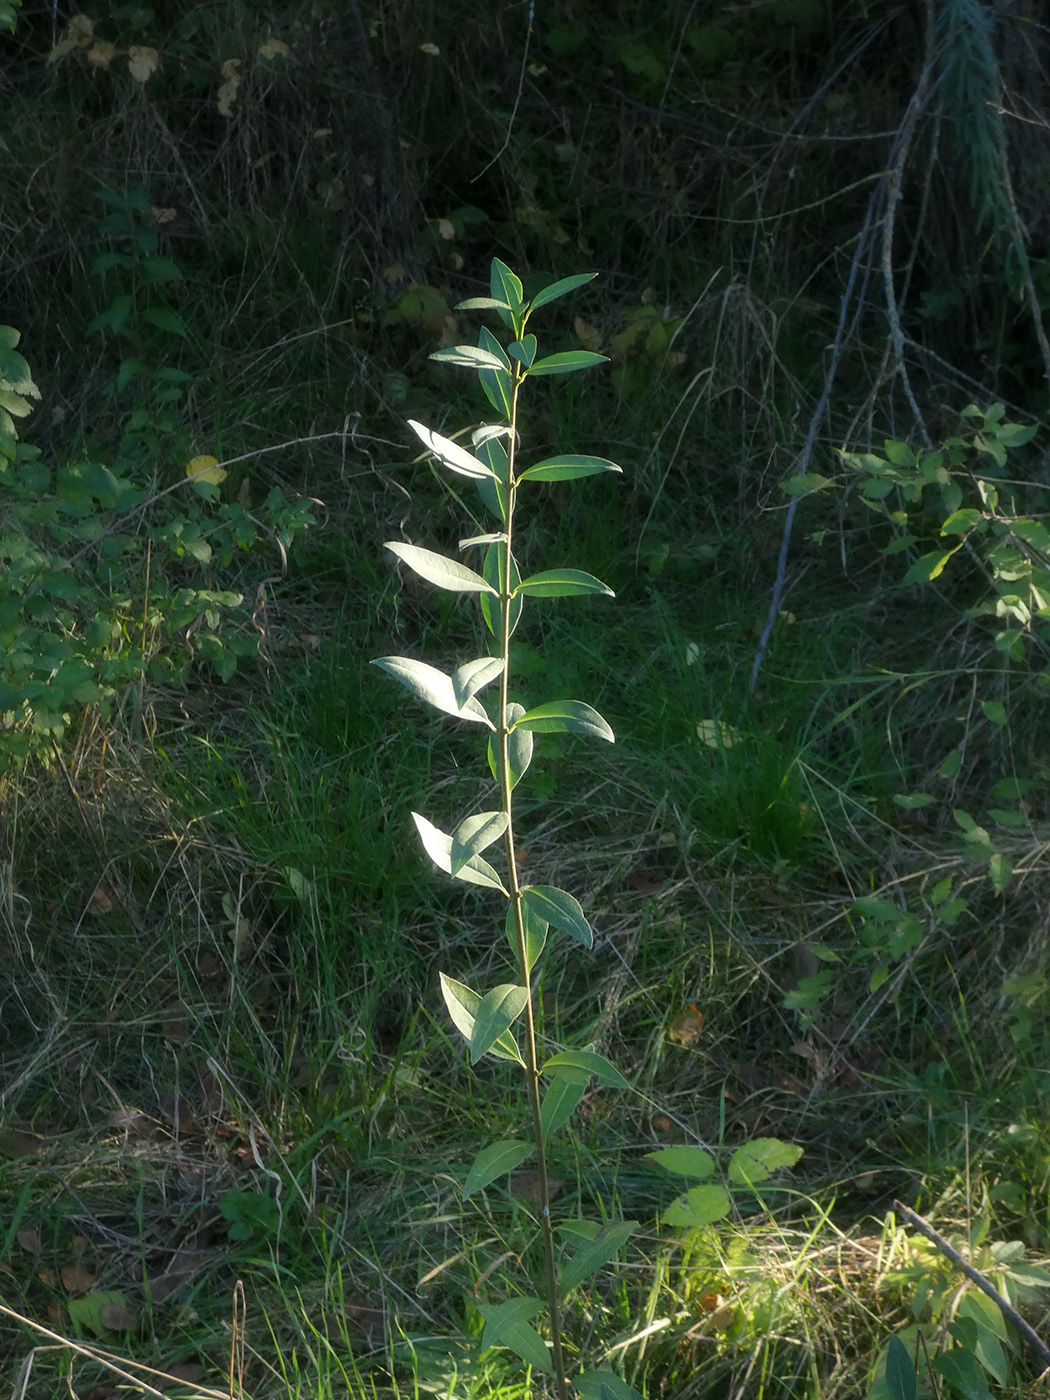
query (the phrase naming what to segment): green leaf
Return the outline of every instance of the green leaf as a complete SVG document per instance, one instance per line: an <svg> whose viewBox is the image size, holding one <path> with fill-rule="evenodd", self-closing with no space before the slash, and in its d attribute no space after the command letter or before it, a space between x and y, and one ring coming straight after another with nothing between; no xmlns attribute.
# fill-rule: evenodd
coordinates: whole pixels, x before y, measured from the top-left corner
<svg viewBox="0 0 1050 1400"><path fill-rule="evenodd" d="M584 1050L559 1052L546 1060L540 1069L542 1074L568 1079L573 1082L585 1085L593 1074L603 1085L621 1090L628 1090L631 1086L616 1067L603 1056L594 1051Z"/></svg>
<svg viewBox="0 0 1050 1400"><path fill-rule="evenodd" d="M1008 714L1006 708L1001 702L992 700L983 700L979 703L984 714L990 721L998 726L1006 725L1008 721Z"/></svg>
<svg viewBox="0 0 1050 1400"><path fill-rule="evenodd" d="M477 369L503 369L502 363L496 355L486 349L469 345L462 345L433 352L427 357L436 361Z"/></svg>
<svg viewBox="0 0 1050 1400"><path fill-rule="evenodd" d="M923 555L912 563L903 579L903 584L931 582L940 576L947 562L957 550L959 546L950 550L934 551Z"/></svg>
<svg viewBox="0 0 1050 1400"><path fill-rule="evenodd" d="M705 1150L691 1146L673 1146L645 1154L647 1159L675 1174L703 1180L714 1174L715 1164L713 1157Z"/></svg>
<svg viewBox="0 0 1050 1400"><path fill-rule="evenodd" d="M904 810L917 810L935 804L938 800L934 795L927 793L920 793L908 794L898 793L893 795L893 803Z"/></svg>
<svg viewBox="0 0 1050 1400"><path fill-rule="evenodd" d="M741 1145L733 1154L728 1165L727 1174L730 1181L736 1184L750 1187L765 1182L777 1169L793 1166L803 1154L803 1148L774 1138L761 1137Z"/></svg>
<svg viewBox="0 0 1050 1400"><path fill-rule="evenodd" d="M549 927L548 923L522 902L522 914L525 933L526 953L526 973L530 974L544 947ZM513 955L516 960L519 953L517 924L513 903L508 908L505 926L506 935Z"/></svg>
<svg viewBox="0 0 1050 1400"><path fill-rule="evenodd" d="M588 573L572 569L557 569L530 576L519 584L515 590L515 594L528 594L545 597L574 596L586 594L603 594L610 597L615 596L612 589Z"/></svg>
<svg viewBox="0 0 1050 1400"><path fill-rule="evenodd" d="M973 1353L963 1348L957 1347L934 1358L931 1364L934 1370L946 1380L957 1400L994 1400L979 1363Z"/></svg>
<svg viewBox="0 0 1050 1400"><path fill-rule="evenodd" d="M997 894L1002 894L1013 879L1013 866L1006 854L996 851L989 857L989 875L994 889Z"/></svg>
<svg viewBox="0 0 1050 1400"><path fill-rule="evenodd" d="M498 677L502 673L504 665L502 658L487 656L460 664L452 674L450 679L455 699L462 708L475 694Z"/></svg>
<svg viewBox="0 0 1050 1400"><path fill-rule="evenodd" d="M475 855L456 869L453 858L453 838L441 831L419 814L413 812L412 816L426 853L443 872L457 879L487 888L494 888L507 893L496 871L481 856Z"/></svg>
<svg viewBox="0 0 1050 1400"><path fill-rule="evenodd" d="M505 1034L522 1013L529 1000L529 988L512 984L501 984L485 995L475 1013L475 1023L471 1039L471 1064L476 1064Z"/></svg>
<svg viewBox="0 0 1050 1400"><path fill-rule="evenodd" d="M188 332L180 316L171 308L160 306L145 308L143 315L144 320L155 327L171 334L186 337Z"/></svg>
<svg viewBox="0 0 1050 1400"><path fill-rule="evenodd" d="M601 1369L596 1371L582 1373L575 1378L574 1387L582 1400L643 1400L642 1395L610 1370Z"/></svg>
<svg viewBox="0 0 1050 1400"><path fill-rule="evenodd" d="M468 478L481 479L494 476L492 469L455 442L440 435L414 420L408 420L408 424L424 444L449 469ZM478 354L487 353L478 350Z"/></svg>
<svg viewBox="0 0 1050 1400"><path fill-rule="evenodd" d="M436 553L416 546L387 541L385 546L424 579L447 591L460 592L478 592L488 595L496 595L496 590L479 575L465 566Z"/></svg>
<svg viewBox="0 0 1050 1400"><path fill-rule="evenodd" d="M504 301L513 313L520 312L524 307L522 283L515 273L498 258L494 258L491 265L490 276L490 291L493 299Z"/></svg>
<svg viewBox="0 0 1050 1400"><path fill-rule="evenodd" d="M794 497L799 497L819 490L827 486L834 484L833 480L817 473L800 473L780 483L782 490L787 494Z"/></svg>
<svg viewBox="0 0 1050 1400"><path fill-rule="evenodd" d="M108 1330L103 1319L103 1312L108 1306L117 1309L125 1309L127 1305L125 1297L121 1292L110 1290L91 1291L81 1297L67 1300L67 1310L77 1336L82 1336L85 1327L99 1337L105 1337Z"/></svg>
<svg viewBox="0 0 1050 1400"><path fill-rule="evenodd" d="M512 1140L506 1140L491 1145L480 1152L468 1172L463 1189L463 1200L485 1188L499 1177L514 1170L523 1161L533 1154L534 1148L531 1143Z"/></svg>
<svg viewBox="0 0 1050 1400"><path fill-rule="evenodd" d="M481 723L494 731L495 727L479 701L470 696L461 701L457 693L455 679L425 663L402 657L387 657L372 660L371 664L386 671L400 681L413 694L442 711L469 722Z"/></svg>
<svg viewBox="0 0 1050 1400"><path fill-rule="evenodd" d="M914 1365L907 1349L897 1334L890 1337L886 1352L885 1373L886 1386L890 1400L916 1400L917 1392L917 1379Z"/></svg>
<svg viewBox="0 0 1050 1400"><path fill-rule="evenodd" d="M982 513L974 508L957 509L945 519L940 531L941 535L960 535L968 533L983 519Z"/></svg>
<svg viewBox="0 0 1050 1400"><path fill-rule="evenodd" d="M453 834L450 854L451 864L451 874L455 875L475 856L499 839L506 830L509 823L507 812L497 811L472 815L464 820Z"/></svg>
<svg viewBox="0 0 1050 1400"><path fill-rule="evenodd" d="M725 1188L716 1185L694 1187L675 1201L661 1216L661 1223L686 1228L702 1228L727 1215L730 1210L730 1197Z"/></svg>
<svg viewBox="0 0 1050 1400"><path fill-rule="evenodd" d="M885 440L886 455L890 462L898 466L907 467L914 467L917 460L913 451L904 443L891 440Z"/></svg>
<svg viewBox="0 0 1050 1400"><path fill-rule="evenodd" d="M543 288L534 295L529 304L530 312L538 309L588 283L596 277L598 273L574 274L573 275L556 281Z"/></svg>
<svg viewBox="0 0 1050 1400"><path fill-rule="evenodd" d="M501 1345L509 1348L530 1366L549 1375L553 1370L548 1347L527 1321L544 1307L540 1299L532 1297L519 1297L494 1306L478 1303L478 1309L485 1321L481 1342L483 1349Z"/></svg>
<svg viewBox="0 0 1050 1400"><path fill-rule="evenodd" d="M521 891L522 899L527 908L538 918L544 920L555 928L566 933L589 949L593 943L593 934L579 903L573 896L558 888L547 886L524 886Z"/></svg>
<svg viewBox="0 0 1050 1400"><path fill-rule="evenodd" d="M515 341L508 346L508 354L515 359L527 369L534 361L537 347L537 340L535 335L530 334L522 337L521 341Z"/></svg>
<svg viewBox="0 0 1050 1400"><path fill-rule="evenodd" d="M562 1078L556 1078L549 1085L544 1096L541 1108L541 1119L542 1129L545 1140L549 1140L569 1119L585 1093L586 1085Z"/></svg>
<svg viewBox="0 0 1050 1400"><path fill-rule="evenodd" d="M607 361L609 357L587 351L577 350L553 354L535 362L528 371L530 376L572 373Z"/></svg>
<svg viewBox="0 0 1050 1400"><path fill-rule="evenodd" d="M468 987L440 973L440 982L443 998L453 1023L469 1044L473 1037L476 1013L483 999ZM500 1058L523 1066L524 1064L512 1035L508 1032L491 1047L491 1053Z"/></svg>
<svg viewBox="0 0 1050 1400"><path fill-rule="evenodd" d="M561 1269L559 1277L559 1292L563 1297L614 1258L638 1227L637 1221L624 1221L618 1224L596 1229L593 1238L580 1245L569 1262ZM573 1222L574 1226L590 1222Z"/></svg>
<svg viewBox="0 0 1050 1400"><path fill-rule="evenodd" d="M479 309L497 309L510 312L511 308L506 302L493 297L486 297L482 296L469 298L457 304L454 309L458 310Z"/></svg>
<svg viewBox="0 0 1050 1400"><path fill-rule="evenodd" d="M611 728L598 712L583 702L568 700L547 703L533 708L515 721L515 730L521 728L537 732L558 733L578 733L614 742L615 736Z"/></svg>
<svg viewBox="0 0 1050 1400"><path fill-rule="evenodd" d="M596 456L568 454L546 459L520 472L517 478L519 482L527 479L545 481L567 481L609 472L622 473L622 468L610 460Z"/></svg>
<svg viewBox="0 0 1050 1400"><path fill-rule="evenodd" d="M478 377L486 396L498 414L508 420L511 412L512 386L510 364L500 343L487 327L482 327L479 336L479 344L498 358L503 357L504 365L499 369L479 369ZM509 321L510 314L509 310L501 315Z"/></svg>
<svg viewBox="0 0 1050 1400"><path fill-rule="evenodd" d="M534 747L533 735L529 730L511 729L508 738L508 760L510 771L512 791L530 765ZM490 770L495 781L499 781L498 761L495 737L490 737L488 744L488 761ZM524 707L516 702L509 702L507 708L507 724L513 724L515 720L525 713Z"/></svg>
<svg viewBox="0 0 1050 1400"><path fill-rule="evenodd" d="M487 547L483 567L484 578L490 586L491 594L498 596L503 593L505 581L511 594L521 580L516 560L511 556L509 581L504 579L506 554L502 546L494 544ZM494 636L501 636L500 611L488 593L481 596L482 614L487 627ZM524 605L521 597L512 597L510 605L510 633L514 633Z"/></svg>

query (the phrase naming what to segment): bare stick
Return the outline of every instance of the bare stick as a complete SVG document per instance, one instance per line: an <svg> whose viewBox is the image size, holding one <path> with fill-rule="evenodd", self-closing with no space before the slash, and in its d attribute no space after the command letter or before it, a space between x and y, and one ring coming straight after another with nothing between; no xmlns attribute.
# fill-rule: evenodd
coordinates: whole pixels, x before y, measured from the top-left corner
<svg viewBox="0 0 1050 1400"><path fill-rule="evenodd" d="M894 1207L898 1215L931 1242L941 1253L958 1267L962 1273L999 1307L1003 1315L1027 1340L1043 1365L1043 1376L1050 1367L1050 1350L1035 1331L984 1275L975 1268L941 1235L920 1216L899 1201L894 1200Z"/></svg>

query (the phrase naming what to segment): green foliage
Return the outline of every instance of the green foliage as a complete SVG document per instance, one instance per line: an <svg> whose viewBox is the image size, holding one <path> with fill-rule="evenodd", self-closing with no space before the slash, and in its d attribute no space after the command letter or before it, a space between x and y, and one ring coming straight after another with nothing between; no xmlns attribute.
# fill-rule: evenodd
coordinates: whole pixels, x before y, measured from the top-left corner
<svg viewBox="0 0 1050 1400"><path fill-rule="evenodd" d="M1005 1388L1017 1383L1026 1369L1019 1362L1017 1343L998 1305L921 1236L907 1236L903 1246L909 1262L885 1276L885 1287L903 1293L914 1323L889 1338L868 1392L868 1400L914 1400L918 1394L943 1394L963 1400L992 1396L989 1384ZM973 1266L1013 1309L1043 1302L1050 1287L1050 1273L1026 1261L1023 1241L988 1240L990 1221L986 1218L976 1222L969 1240L953 1242L971 1259Z"/></svg>
<svg viewBox="0 0 1050 1400"><path fill-rule="evenodd" d="M0 500L3 504L0 587L0 771L24 761L30 754L45 755L85 707L108 704L128 685L174 678L195 662L206 662L227 680L242 658L257 655L258 638L243 607L243 594L218 585L215 570L228 571L265 536L273 536L283 554L294 536L312 522L309 506L272 489L257 516L239 500L222 501L211 463L178 490L155 491L134 481L129 462L113 467L91 460L50 467L35 447L19 441L13 419L27 414L39 392L17 350L18 332L0 326Z"/></svg>
<svg viewBox="0 0 1050 1400"><path fill-rule="evenodd" d="M434 360L473 369L501 422L476 428L470 435L471 450L415 421L409 424L446 470L475 483L483 507L495 517L495 532L461 541L461 551L483 550L480 572L420 546L395 542L386 545L399 561L432 585L455 594L479 594L485 626L493 639L493 653L462 664L449 674L411 657L385 657L375 662L433 709L490 730L488 757L500 807L468 815L450 835L412 813L424 850L446 876L499 892L507 902L506 923L516 981L501 983L484 994L442 973L441 990L451 1021L469 1045L472 1065L487 1057L514 1063L524 1072L533 1141L503 1140L480 1150L462 1186L464 1199L488 1187L533 1154L537 1158L540 1202L549 1199L547 1155L550 1138L567 1123L591 1080L617 1088L627 1087L622 1075L593 1048L566 1051L539 1062L533 1011L539 984L536 964L552 930L589 949L593 935L581 905L567 890L518 882L512 791L529 770L536 734L577 734L614 741L612 728L592 707L579 700L558 700L526 709L510 700L511 642L526 599L613 594L605 584L584 571L565 567L522 577L515 554L519 491L529 492L532 482L573 480L620 469L604 458L574 455L548 458L529 467L519 465L518 397L528 377L576 372L603 360L593 352L575 350L538 358L536 337L525 330L533 311L591 280L585 275L556 280L526 301L520 279L498 259L493 261L489 296L471 298L456 309L491 309L511 336L506 348L485 328L477 346L461 345L434 353ZM545 1306L538 1297L516 1296L479 1307L484 1319L482 1347L507 1346L533 1369L554 1374L560 1397L569 1394L560 1318L561 1298L618 1254L635 1228L633 1221L603 1228L580 1220L562 1229L575 1249L560 1262L549 1207L540 1210L551 1350L529 1320ZM481 855L495 845L503 848L502 874ZM498 694L486 703L481 692L498 682Z"/></svg>

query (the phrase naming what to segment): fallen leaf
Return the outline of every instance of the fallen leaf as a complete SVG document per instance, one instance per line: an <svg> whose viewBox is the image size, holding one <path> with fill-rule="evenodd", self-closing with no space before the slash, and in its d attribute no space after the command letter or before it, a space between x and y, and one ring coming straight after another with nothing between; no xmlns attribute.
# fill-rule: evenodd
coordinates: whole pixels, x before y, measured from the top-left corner
<svg viewBox="0 0 1050 1400"><path fill-rule="evenodd" d="M237 59L230 59L223 63L221 73L224 80L217 92L217 105L220 115L227 118L231 117L238 90L241 83L241 78L238 71L241 61Z"/></svg>
<svg viewBox="0 0 1050 1400"><path fill-rule="evenodd" d="M89 66L107 71L117 53L116 45L108 41L96 41L87 51L86 55Z"/></svg>
<svg viewBox="0 0 1050 1400"><path fill-rule="evenodd" d="M97 1277L91 1269L81 1263L72 1263L61 1268L60 1275L62 1283L68 1292L76 1294L87 1293L94 1287L97 1281Z"/></svg>
<svg viewBox="0 0 1050 1400"><path fill-rule="evenodd" d="M687 1008L678 1014L671 1022L668 1029L668 1035L672 1042L683 1047L687 1047L695 1042L704 1026L704 1017L701 1011L692 1003Z"/></svg>
<svg viewBox="0 0 1050 1400"><path fill-rule="evenodd" d="M529 1205L540 1205L540 1181L538 1173L522 1172L512 1174L509 1182L511 1193L522 1197ZM565 1184L562 1179L548 1175L547 1181L548 1189L548 1203L556 1198Z"/></svg>
<svg viewBox="0 0 1050 1400"><path fill-rule="evenodd" d="M141 1310L124 1302L109 1302L102 1305L99 1311L99 1319L103 1328L110 1331L119 1331L123 1332L137 1330L141 1324L142 1318Z"/></svg>
<svg viewBox="0 0 1050 1400"><path fill-rule="evenodd" d="M42 1251L42 1242L39 1227L24 1225L18 1231L16 1237L21 1248L32 1255L39 1255Z"/></svg>
<svg viewBox="0 0 1050 1400"><path fill-rule="evenodd" d="M186 477L198 481L218 485L227 478L227 472L219 464L217 458L209 454L201 454L194 457L186 464L185 471Z"/></svg>
<svg viewBox="0 0 1050 1400"><path fill-rule="evenodd" d="M185 1362L174 1364L168 1368L164 1376L156 1381L159 1389L165 1389L174 1384L194 1384L202 1379L205 1373L203 1366L196 1362Z"/></svg>

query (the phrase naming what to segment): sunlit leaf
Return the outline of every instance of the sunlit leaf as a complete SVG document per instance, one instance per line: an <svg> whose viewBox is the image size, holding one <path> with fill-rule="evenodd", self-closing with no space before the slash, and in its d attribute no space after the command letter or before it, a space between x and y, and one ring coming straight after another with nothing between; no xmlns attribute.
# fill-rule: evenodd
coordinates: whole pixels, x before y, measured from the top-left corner
<svg viewBox="0 0 1050 1400"><path fill-rule="evenodd" d="M530 974L545 945L549 924L522 900L521 904L526 946L526 973ZM508 907L505 926L507 938L515 959L519 955L517 922L513 904Z"/></svg>
<svg viewBox="0 0 1050 1400"><path fill-rule="evenodd" d="M436 553L419 547L398 542L387 542L385 546L424 579L447 591L460 592L479 592L486 595L495 594L496 590L479 575L465 566Z"/></svg>
<svg viewBox="0 0 1050 1400"><path fill-rule="evenodd" d="M455 698L460 707L465 706L475 694L498 677L502 673L504 665L502 658L487 656L466 662L456 668L450 679Z"/></svg>
<svg viewBox="0 0 1050 1400"><path fill-rule="evenodd" d="M421 440L439 459L449 469L468 478L485 478L493 475L491 468L451 439L446 438L414 420L408 420L410 426ZM486 362L494 360L499 368L497 358L485 351L471 347L462 347L484 357Z"/></svg>
<svg viewBox="0 0 1050 1400"><path fill-rule="evenodd" d="M763 1183L778 1169L793 1166L803 1154L803 1147L772 1138L760 1137L743 1144L732 1154L727 1170L730 1181L736 1184L751 1186Z"/></svg>
<svg viewBox="0 0 1050 1400"><path fill-rule="evenodd" d="M476 1014L482 1000L478 994L463 984L440 973L440 985L447 1010L456 1028L469 1044L473 1038ZM523 1065L517 1045L508 1031L490 1047L490 1052L499 1058Z"/></svg>
<svg viewBox="0 0 1050 1400"><path fill-rule="evenodd" d="M404 684L410 692L442 711L469 722L482 723L492 730L496 729L480 703L470 695L461 702L457 694L454 678L425 663L402 657L387 657L373 660L371 664L386 671Z"/></svg>
<svg viewBox="0 0 1050 1400"><path fill-rule="evenodd" d="M534 746L533 734L528 730L513 728L508 735L508 761L510 772L512 790L527 770L531 762ZM495 781L499 782L499 776L496 737L490 737L488 745L488 761L490 770ZM507 708L507 719L509 724L513 724L515 720L525 713L524 707L516 702L509 702Z"/></svg>
<svg viewBox="0 0 1050 1400"><path fill-rule="evenodd" d="M479 855L473 856L456 869L453 859L453 838L437 828L419 814L413 812L412 817L425 850L440 870L454 878L487 888L495 888L506 894L504 887L496 871Z"/></svg>
<svg viewBox="0 0 1050 1400"><path fill-rule="evenodd" d="M428 356L431 360L477 369L502 369L502 365L498 357L483 348L467 345L462 345L433 352ZM413 423L409 425L419 431L418 425Z"/></svg>
<svg viewBox="0 0 1050 1400"><path fill-rule="evenodd" d="M663 1224L687 1228L701 1228L725 1217L729 1212L731 1203L728 1192L719 1185L707 1185L693 1188L675 1201L660 1217Z"/></svg>
<svg viewBox="0 0 1050 1400"><path fill-rule="evenodd" d="M453 833L450 853L451 869L449 873L456 875L470 860L496 841L507 829L509 819L505 811L496 811L472 815L465 819Z"/></svg>
<svg viewBox="0 0 1050 1400"><path fill-rule="evenodd" d="M669 1147L645 1154L647 1159L675 1174L703 1180L715 1173L715 1162L711 1155L701 1148L685 1145Z"/></svg>

